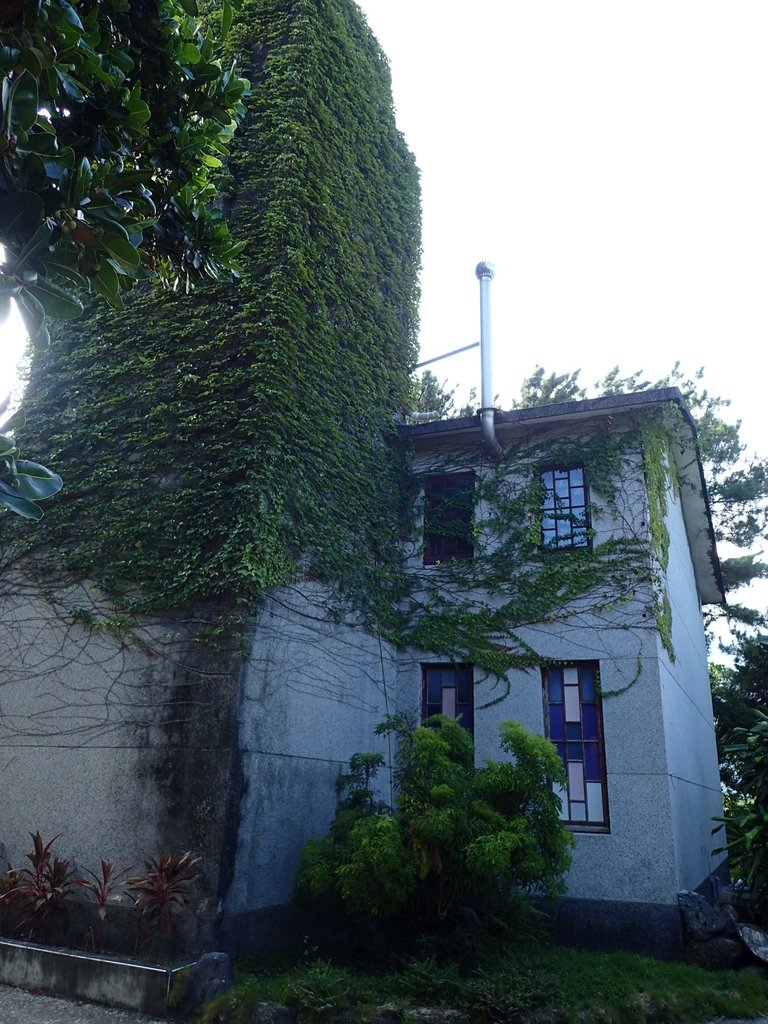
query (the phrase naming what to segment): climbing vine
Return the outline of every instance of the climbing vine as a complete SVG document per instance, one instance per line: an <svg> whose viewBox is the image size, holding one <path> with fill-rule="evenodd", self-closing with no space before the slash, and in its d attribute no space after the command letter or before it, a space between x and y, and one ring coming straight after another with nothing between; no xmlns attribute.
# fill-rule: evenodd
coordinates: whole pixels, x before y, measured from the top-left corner
<svg viewBox="0 0 768 1024"><path fill-rule="evenodd" d="M388 441L407 392L416 349L420 231L418 179L415 164L395 126L387 63L352 0L246 0L227 42L252 86L247 113L218 189L234 235L244 243L242 279L175 296L137 286L119 314L92 300L83 317L64 326L33 364L26 402L32 427L24 437L24 449L43 452L66 479L61 501L32 540L46 579L65 575L93 580L123 608L146 613L209 601L252 609L268 588L308 575L335 583L342 593L362 592L362 580L392 577L408 501L396 484L403 455Z"/></svg>

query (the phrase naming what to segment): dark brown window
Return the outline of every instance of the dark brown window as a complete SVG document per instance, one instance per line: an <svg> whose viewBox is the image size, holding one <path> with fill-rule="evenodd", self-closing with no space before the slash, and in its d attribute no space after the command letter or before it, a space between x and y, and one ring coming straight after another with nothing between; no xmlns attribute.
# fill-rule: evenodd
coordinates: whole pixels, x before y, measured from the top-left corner
<svg viewBox="0 0 768 1024"><path fill-rule="evenodd" d="M554 467L541 470L542 510L542 546L547 549L564 549L590 547L588 510L589 498L583 467Z"/></svg>
<svg viewBox="0 0 768 1024"><path fill-rule="evenodd" d="M474 473L468 472L426 477L425 483L424 528L424 550L423 561L425 565L433 565L455 559L467 560L473 558L472 527L474 483Z"/></svg>
<svg viewBox="0 0 768 1024"><path fill-rule="evenodd" d="M602 714L599 684L599 664L593 660L542 670L547 737L555 744L566 772L567 786L556 788L562 804L561 819L576 828L606 832L608 825L608 808Z"/></svg>
<svg viewBox="0 0 768 1024"><path fill-rule="evenodd" d="M438 713L457 720L468 732L473 733L473 667L467 664L424 664L422 668L422 717L427 718Z"/></svg>

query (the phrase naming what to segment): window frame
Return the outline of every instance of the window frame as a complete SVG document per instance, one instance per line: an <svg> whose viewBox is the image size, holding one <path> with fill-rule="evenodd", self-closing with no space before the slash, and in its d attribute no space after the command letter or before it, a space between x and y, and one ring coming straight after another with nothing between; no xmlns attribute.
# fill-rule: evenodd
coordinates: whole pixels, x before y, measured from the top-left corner
<svg viewBox="0 0 768 1024"><path fill-rule="evenodd" d="M555 463L542 465L537 472L541 494L541 508L540 544L543 551L552 552L592 550L592 527L590 509L590 492L585 466L581 463L576 462L571 464ZM563 500L563 496L557 494L557 480L554 474L568 474L567 485L567 508L557 509L557 499ZM570 532L563 535L563 543L559 543L558 524L570 523ZM571 492L583 489L583 504L575 504L571 499ZM571 482L571 473L581 472L581 484ZM584 534L584 541L574 542L574 534L576 529ZM579 510L583 509L583 524L579 521L577 526L575 509ZM548 494L554 495L555 503L551 510L547 506ZM545 478L545 474L553 474L552 488L548 488ZM544 527L547 520L553 521L553 527Z"/></svg>
<svg viewBox="0 0 768 1024"><path fill-rule="evenodd" d="M459 471L447 473L426 475L423 479L424 500L422 540L423 550L422 558L424 566L432 566L451 561L471 561L474 557L474 543L472 537L476 476L474 471ZM455 481L459 486L453 494L435 494L435 486L445 486L447 481ZM462 523L461 531L453 535L435 530L434 526L443 527L450 523ZM453 509L444 507L450 502L455 502ZM462 504L466 497L466 509Z"/></svg>
<svg viewBox="0 0 768 1024"><path fill-rule="evenodd" d="M605 736L600 685L600 666L598 660L575 660L541 668L545 734L557 749L568 779L564 789L558 787L562 803L561 821L569 830L581 832L610 833L610 814L605 747ZM580 738L568 738L568 726L576 724L575 718L566 711L569 696L573 701L574 694L566 695L566 689L577 690L579 716L578 721ZM589 820L589 804L598 795L588 787L600 785L602 818ZM583 739L584 707L593 709L588 716L594 727L595 737ZM563 707L562 721L553 722L552 707ZM575 784L582 787L582 795L571 798L571 777ZM573 816L574 805L584 804L584 818ZM566 681L566 673L575 669L577 676L576 685ZM553 700L550 693L558 694L558 682L551 677L556 673L560 673L559 688L561 699ZM582 672L592 677L586 688L586 699L582 680ZM581 758L570 756L572 747L581 746ZM586 755L585 743L593 749L590 759ZM581 765L581 772L575 767L571 773L570 765ZM594 778L596 765L599 778ZM586 765L589 759L592 763L591 769Z"/></svg>
<svg viewBox="0 0 768 1024"><path fill-rule="evenodd" d="M435 714L447 714L443 709L442 694L445 689L455 689L455 712L445 716L454 720L472 736L474 736L474 665L467 663L435 662L421 663L421 716L423 721ZM438 702L429 700L429 673L439 671L442 675L453 673L455 677L455 687L445 687L443 678L440 681L440 691L441 699L439 703L440 710L434 709ZM469 679L463 681L469 684L469 701L459 701L459 672L468 673ZM465 714L458 708L469 705L468 721L464 719L460 720L459 716Z"/></svg>

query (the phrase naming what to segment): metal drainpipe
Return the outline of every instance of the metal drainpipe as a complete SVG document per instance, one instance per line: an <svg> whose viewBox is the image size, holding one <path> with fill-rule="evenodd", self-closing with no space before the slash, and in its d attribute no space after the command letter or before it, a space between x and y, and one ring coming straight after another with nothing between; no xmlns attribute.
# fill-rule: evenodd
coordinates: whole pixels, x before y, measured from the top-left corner
<svg viewBox="0 0 768 1024"><path fill-rule="evenodd" d="M490 309L490 284L495 272L492 264L488 262L479 262L475 272L480 284L480 309L481 331L480 343L481 355L481 407L479 411L482 437L490 454L499 458L504 452L495 432L495 409L493 405L491 344Z"/></svg>

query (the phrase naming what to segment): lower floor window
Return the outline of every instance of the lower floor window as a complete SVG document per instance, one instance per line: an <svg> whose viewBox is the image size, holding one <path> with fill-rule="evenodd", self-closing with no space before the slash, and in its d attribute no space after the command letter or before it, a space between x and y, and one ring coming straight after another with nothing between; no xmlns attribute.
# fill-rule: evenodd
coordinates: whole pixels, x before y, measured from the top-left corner
<svg viewBox="0 0 768 1024"><path fill-rule="evenodd" d="M424 718L439 714L458 720L461 725L471 733L473 732L473 670L471 665L461 664L422 664L422 714Z"/></svg>
<svg viewBox="0 0 768 1024"><path fill-rule="evenodd" d="M566 788L556 787L562 803L561 818L572 826L607 828L609 824L602 715L599 687L599 666L596 661L578 663L543 670L544 698L547 736L555 745L565 768L567 783Z"/></svg>

